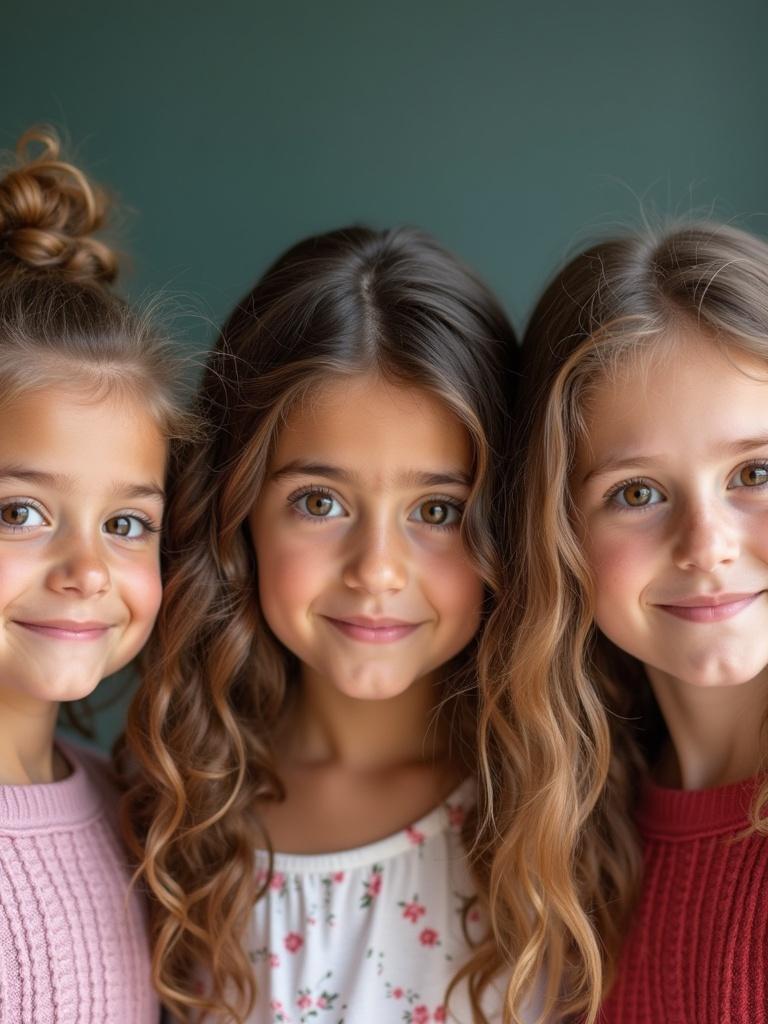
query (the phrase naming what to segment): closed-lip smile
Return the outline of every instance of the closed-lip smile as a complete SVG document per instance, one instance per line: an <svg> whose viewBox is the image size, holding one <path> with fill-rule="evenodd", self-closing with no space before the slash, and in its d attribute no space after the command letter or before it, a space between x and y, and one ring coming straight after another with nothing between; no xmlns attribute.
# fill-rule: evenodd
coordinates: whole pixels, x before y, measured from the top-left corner
<svg viewBox="0 0 768 1024"><path fill-rule="evenodd" d="M111 628L110 624L98 621L84 621L59 619L45 620L23 620L13 619L15 624L34 633L56 639L67 640L79 640L84 641L96 639L102 636Z"/></svg>
<svg viewBox="0 0 768 1024"><path fill-rule="evenodd" d="M750 606L764 591L760 590L746 593L721 593L710 595L697 595L678 599L670 603L660 603L655 606L679 618L692 622L716 622L731 618Z"/></svg>
<svg viewBox="0 0 768 1024"><path fill-rule="evenodd" d="M373 617L353 615L339 617L324 615L323 617L337 630L349 638L354 640L371 643L389 643L402 639L411 634L423 624L419 622L411 622L389 617Z"/></svg>

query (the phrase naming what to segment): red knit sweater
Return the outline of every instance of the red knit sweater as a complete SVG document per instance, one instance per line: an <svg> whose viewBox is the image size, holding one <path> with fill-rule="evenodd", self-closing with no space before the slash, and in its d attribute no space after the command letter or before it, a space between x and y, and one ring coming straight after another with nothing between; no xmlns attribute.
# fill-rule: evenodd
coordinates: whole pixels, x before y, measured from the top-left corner
<svg viewBox="0 0 768 1024"><path fill-rule="evenodd" d="M753 780L710 790L686 791L649 786L637 819L644 842L644 883L639 905L622 954L617 980L602 1009L601 1024L766 1024L768 1020L768 839L754 835L742 840L730 840L748 823L747 812L757 781Z"/></svg>

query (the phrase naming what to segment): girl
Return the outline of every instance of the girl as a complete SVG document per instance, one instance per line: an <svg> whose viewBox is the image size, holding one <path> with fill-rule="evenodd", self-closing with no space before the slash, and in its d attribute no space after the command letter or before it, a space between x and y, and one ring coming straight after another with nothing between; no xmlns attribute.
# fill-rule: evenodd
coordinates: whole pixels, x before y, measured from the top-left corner
<svg viewBox="0 0 768 1024"><path fill-rule="evenodd" d="M561 1009L595 1021L601 992L606 996L599 1020L626 1023L756 1024L768 1015L768 829L764 723L768 697L768 245L734 228L704 223L606 241L577 256L547 289L532 317L525 343L529 374L518 500L524 493L527 507L519 531L517 583L488 635L515 681L513 714L533 749L551 751L550 764L520 761L520 814L531 826L515 833L517 864L527 861L553 989L564 996ZM548 889L539 881L545 864L555 865L562 884Z"/></svg>
<svg viewBox="0 0 768 1024"><path fill-rule="evenodd" d="M489 525L500 511L498 462L508 447L508 403L515 349L511 328L488 290L431 239L415 231L352 228L305 240L283 255L230 315L203 380L199 405L211 435L204 446L182 448L176 460L166 597L149 666L129 720L128 742L144 772L129 795L134 844L154 899L155 979L163 999L185 1021L197 1007L237 1021L426 1022L447 1020L446 988L457 983L451 1005L463 1020L498 1019L504 993L493 986L507 952L484 924L490 897L486 846L465 850L478 836L473 777L477 770L475 644L502 577L499 552ZM196 988L195 965L208 975ZM488 846L502 841L489 829Z"/></svg>
<svg viewBox="0 0 768 1024"><path fill-rule="evenodd" d="M114 813L116 794L101 759L53 738L59 703L85 698L103 677L125 666L144 645L160 601L158 538L162 512L167 437L181 424L165 344L107 288L117 272L114 254L91 235L103 222L106 200L77 168L60 160L57 137L47 130L30 132L19 141L17 164L0 180L0 1019L22 1023L157 1022L159 1009L150 985L149 957L143 912L119 844Z"/></svg>

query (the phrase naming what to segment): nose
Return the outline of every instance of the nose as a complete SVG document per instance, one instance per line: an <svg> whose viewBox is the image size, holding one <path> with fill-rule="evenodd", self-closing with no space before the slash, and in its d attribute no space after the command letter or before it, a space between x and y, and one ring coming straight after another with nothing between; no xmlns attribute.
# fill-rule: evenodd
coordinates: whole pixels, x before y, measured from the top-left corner
<svg viewBox="0 0 768 1024"><path fill-rule="evenodd" d="M99 547L98 541L83 536L75 537L70 534L67 538L62 538L61 549L49 570L46 583L50 589L58 593L81 597L94 597L104 592L109 588L110 578L108 568Z"/></svg>
<svg viewBox="0 0 768 1024"><path fill-rule="evenodd" d="M343 582L351 589L375 595L402 590L406 584L408 576L407 541L395 522L388 522L382 518L375 521L361 521L353 536L347 535L349 546L343 572Z"/></svg>
<svg viewBox="0 0 768 1024"><path fill-rule="evenodd" d="M675 562L682 569L698 569L705 572L712 572L720 566L731 563L738 558L740 550L740 537L737 523L731 510L701 503L688 509L687 514L682 517L679 524L675 547Z"/></svg>

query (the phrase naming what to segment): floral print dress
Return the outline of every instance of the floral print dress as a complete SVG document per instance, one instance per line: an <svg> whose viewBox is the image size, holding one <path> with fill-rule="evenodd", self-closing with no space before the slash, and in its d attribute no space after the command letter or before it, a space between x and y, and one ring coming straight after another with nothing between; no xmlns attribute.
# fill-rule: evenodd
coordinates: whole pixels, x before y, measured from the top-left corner
<svg viewBox="0 0 768 1024"><path fill-rule="evenodd" d="M447 984L471 953L462 922L473 942L483 937L487 927L473 901L473 887L460 835L474 787L469 779L446 801L410 827L381 840L356 849L321 855L276 854L267 894L255 905L250 954L255 966L260 995L250 1022L262 1024L434 1024L445 1021L471 1022L468 998L462 986L450 999L450 1015L444 1003ZM493 989L487 1012L490 1020L501 1020L501 995ZM266 881L266 854L258 853L258 866Z"/></svg>

